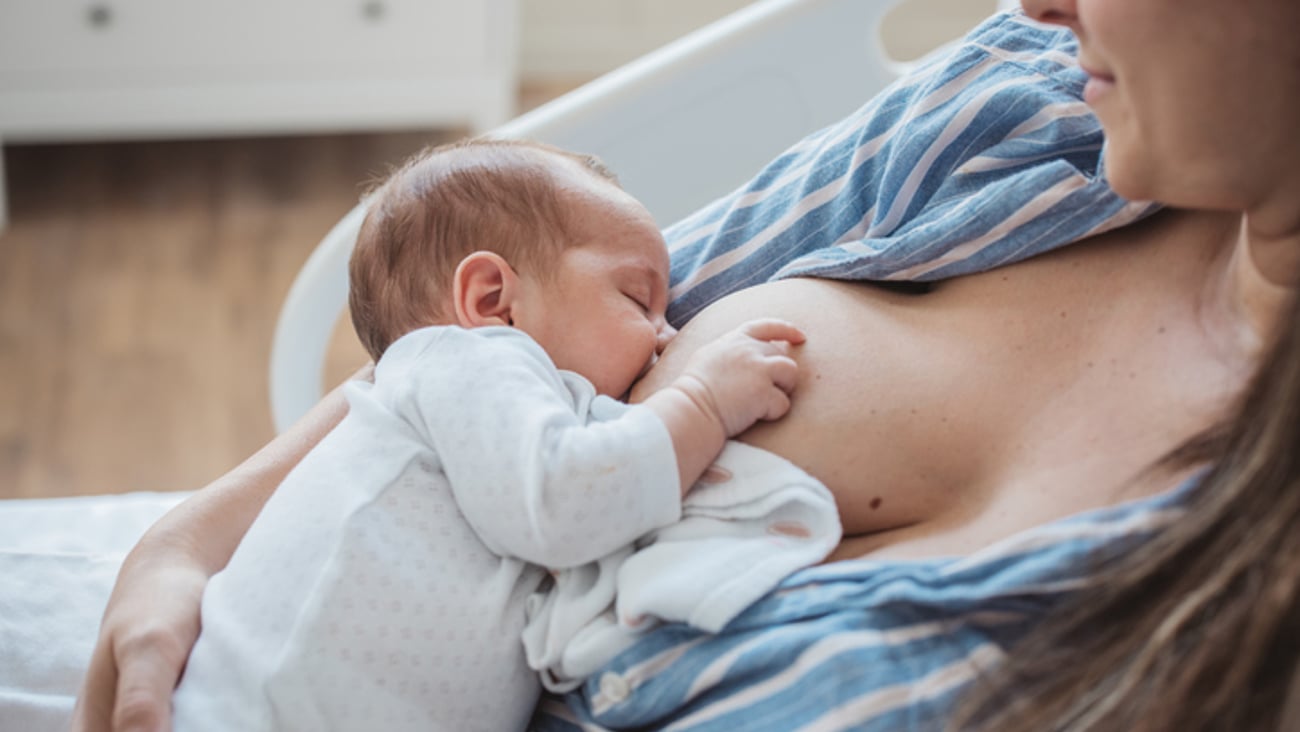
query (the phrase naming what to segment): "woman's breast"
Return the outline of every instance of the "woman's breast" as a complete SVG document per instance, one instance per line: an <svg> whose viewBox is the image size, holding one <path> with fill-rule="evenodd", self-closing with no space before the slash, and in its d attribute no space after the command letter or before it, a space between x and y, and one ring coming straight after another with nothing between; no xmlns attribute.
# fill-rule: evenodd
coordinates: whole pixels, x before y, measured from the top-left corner
<svg viewBox="0 0 1300 732"><path fill-rule="evenodd" d="M857 283L796 279L758 285L718 301L690 321L633 395L663 386L679 373L695 348L754 317L780 317L802 327L808 340L794 352L801 369L789 414L778 422L757 424L738 439L785 457L827 485L838 501L846 536L873 534L873 545L896 542L898 537L943 535L942 551L978 544L1056 518L1171 486L1172 473L1146 472L1161 456L1215 420L1239 384L1207 357L1199 328L1175 293L1125 283L1103 270L1089 270L1067 255L1051 257L953 281L927 294L909 295Z"/></svg>
<svg viewBox="0 0 1300 732"><path fill-rule="evenodd" d="M1000 378L979 355L983 347L952 334L924 304L929 295L906 295L854 284L798 279L765 284L733 294L700 313L687 325L633 395L647 393L674 378L696 347L754 317L782 317L803 328L808 340L794 352L801 369L789 414L778 422L758 424L740 437L741 441L779 453L827 485L836 495L848 535L902 526L919 521L953 500L969 500L974 478L982 472L999 423L1004 423L1012 405L1000 397Z"/></svg>

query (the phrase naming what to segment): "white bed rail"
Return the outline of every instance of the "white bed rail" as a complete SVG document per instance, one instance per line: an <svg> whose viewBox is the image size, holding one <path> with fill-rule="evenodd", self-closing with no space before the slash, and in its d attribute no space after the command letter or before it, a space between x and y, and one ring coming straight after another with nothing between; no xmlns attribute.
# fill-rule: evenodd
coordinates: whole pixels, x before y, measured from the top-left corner
<svg viewBox="0 0 1300 732"><path fill-rule="evenodd" d="M625 188L644 202L661 224L670 223L746 180L783 149L810 132L849 113L897 77L904 67L885 56L880 39L881 20L898 0L762 0L620 68L493 131L491 136L532 138L601 156L618 175ZM272 411L277 430L283 431L316 402L322 394L322 369L333 328L347 301L347 261L365 211L360 203L328 233L297 275L280 313L272 348L270 379Z"/></svg>

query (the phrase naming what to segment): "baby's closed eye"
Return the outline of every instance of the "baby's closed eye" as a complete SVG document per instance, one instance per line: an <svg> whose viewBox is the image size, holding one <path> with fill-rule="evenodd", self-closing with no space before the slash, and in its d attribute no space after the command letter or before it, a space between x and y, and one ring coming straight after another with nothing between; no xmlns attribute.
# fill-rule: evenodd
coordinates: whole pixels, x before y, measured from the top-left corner
<svg viewBox="0 0 1300 732"><path fill-rule="evenodd" d="M643 312L648 313L650 312L650 298L643 293L631 292L624 292L625 296L636 304Z"/></svg>

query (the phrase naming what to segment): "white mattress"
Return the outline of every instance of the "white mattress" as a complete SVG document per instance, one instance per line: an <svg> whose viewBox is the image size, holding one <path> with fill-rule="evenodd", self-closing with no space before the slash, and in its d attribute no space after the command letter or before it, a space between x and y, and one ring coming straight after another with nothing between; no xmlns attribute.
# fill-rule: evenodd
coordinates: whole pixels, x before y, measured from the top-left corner
<svg viewBox="0 0 1300 732"><path fill-rule="evenodd" d="M98 623L123 557L148 526L188 494L180 493L142 493L78 498L0 501L0 732L40 732L66 729L76 694L98 630Z"/></svg>

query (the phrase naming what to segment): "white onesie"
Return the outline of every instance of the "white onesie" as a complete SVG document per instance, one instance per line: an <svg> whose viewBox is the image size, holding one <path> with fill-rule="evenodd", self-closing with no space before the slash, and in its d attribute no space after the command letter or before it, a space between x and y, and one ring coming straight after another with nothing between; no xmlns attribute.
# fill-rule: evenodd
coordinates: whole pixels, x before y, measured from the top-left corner
<svg viewBox="0 0 1300 732"><path fill-rule="evenodd" d="M596 395L589 381L557 369L537 344L516 329L435 327L413 332L394 343L377 365L374 384L348 384L349 414L290 474L268 502L224 569L210 583L201 604L203 629L174 698L175 730L318 730L329 729L496 730L523 729L540 691L537 676L526 665L521 641L527 601L550 569L574 568L625 547L637 537L679 520L681 499L675 456L667 429L650 410Z"/></svg>

